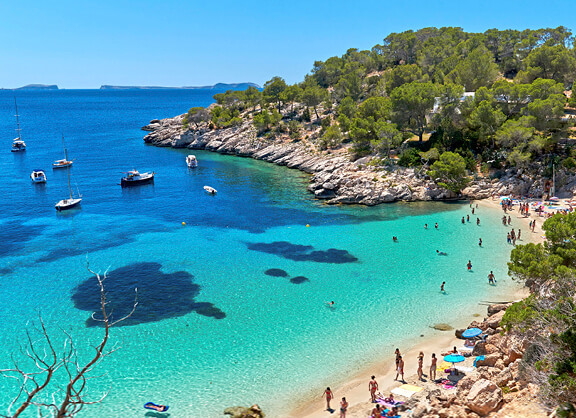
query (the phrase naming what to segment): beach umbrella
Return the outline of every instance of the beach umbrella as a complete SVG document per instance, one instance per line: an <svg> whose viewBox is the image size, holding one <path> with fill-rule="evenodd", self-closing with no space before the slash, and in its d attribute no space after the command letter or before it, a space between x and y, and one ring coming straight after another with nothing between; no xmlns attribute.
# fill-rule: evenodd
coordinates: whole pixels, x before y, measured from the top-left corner
<svg viewBox="0 0 576 418"><path fill-rule="evenodd" d="M471 328L466 330L462 333L462 337L467 338L473 338L480 335L483 331L481 329L477 328Z"/></svg>
<svg viewBox="0 0 576 418"><path fill-rule="evenodd" d="M464 356L457 354L451 354L444 357L444 361L446 361L452 363L453 368L456 370L454 364L457 363L465 361L465 360Z"/></svg>

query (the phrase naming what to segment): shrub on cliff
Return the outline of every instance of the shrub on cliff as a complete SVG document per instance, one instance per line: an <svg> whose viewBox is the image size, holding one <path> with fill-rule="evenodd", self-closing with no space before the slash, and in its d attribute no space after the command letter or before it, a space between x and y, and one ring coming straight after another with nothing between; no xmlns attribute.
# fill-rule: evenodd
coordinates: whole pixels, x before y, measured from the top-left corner
<svg viewBox="0 0 576 418"><path fill-rule="evenodd" d="M462 156L456 153L449 152L445 152L440 155L440 159L432 164L431 168L428 174L437 181L440 186L455 193L459 193L469 182L469 179L466 174L466 161Z"/></svg>

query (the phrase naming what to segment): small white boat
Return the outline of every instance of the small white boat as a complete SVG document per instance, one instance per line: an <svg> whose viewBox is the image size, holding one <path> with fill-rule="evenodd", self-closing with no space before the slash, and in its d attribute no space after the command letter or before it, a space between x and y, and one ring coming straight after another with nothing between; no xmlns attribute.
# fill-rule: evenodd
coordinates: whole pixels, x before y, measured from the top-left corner
<svg viewBox="0 0 576 418"><path fill-rule="evenodd" d="M217 190L209 186L205 186L203 187L206 192L210 194L216 194L217 192Z"/></svg>
<svg viewBox="0 0 576 418"><path fill-rule="evenodd" d="M17 108L16 99L14 99L15 101L15 107L16 111L17 127L18 137L15 138L12 145L11 152L21 152L26 151L26 146L25 142L21 139L21 131L19 123L19 117Z"/></svg>
<svg viewBox="0 0 576 418"><path fill-rule="evenodd" d="M196 157L193 155L188 155L186 158L186 163L189 168L194 168L198 165Z"/></svg>
<svg viewBox="0 0 576 418"><path fill-rule="evenodd" d="M30 176L33 183L46 183L47 179L45 172L41 169L34 169Z"/></svg>
<svg viewBox="0 0 576 418"><path fill-rule="evenodd" d="M66 209L71 209L76 206L80 204L82 200L80 196L79 198L74 198L64 199L56 203L55 208L59 211L68 210Z"/></svg>
<svg viewBox="0 0 576 418"><path fill-rule="evenodd" d="M121 178L121 186L124 187L149 183L153 181L155 173L153 172L140 173L136 170L133 170L126 173L126 176Z"/></svg>
<svg viewBox="0 0 576 418"><path fill-rule="evenodd" d="M65 159L60 159L62 160L56 160L52 165L53 169L62 168L68 167L73 165L73 161Z"/></svg>

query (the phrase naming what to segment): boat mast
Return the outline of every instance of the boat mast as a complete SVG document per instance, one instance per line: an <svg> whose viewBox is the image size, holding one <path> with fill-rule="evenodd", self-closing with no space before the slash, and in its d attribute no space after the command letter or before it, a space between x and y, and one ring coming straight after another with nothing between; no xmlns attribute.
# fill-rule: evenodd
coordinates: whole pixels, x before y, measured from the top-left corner
<svg viewBox="0 0 576 418"><path fill-rule="evenodd" d="M65 160L67 163L68 159L67 154L67 150L66 148L64 138L62 133L62 139L65 155Z"/></svg>
<svg viewBox="0 0 576 418"><path fill-rule="evenodd" d="M68 179L70 198L70 200L72 200L71 183L70 177L70 173L69 171L70 167L69 165L65 168L67 168ZM64 148L66 157L66 161L67 159L67 153L66 148ZM62 139L64 145L64 137L62 133Z"/></svg>
<svg viewBox="0 0 576 418"><path fill-rule="evenodd" d="M19 123L19 117L18 113L17 106L16 98L14 97L15 104L16 116L15 114L17 121L17 129L18 135L17 140L21 140L21 131Z"/></svg>

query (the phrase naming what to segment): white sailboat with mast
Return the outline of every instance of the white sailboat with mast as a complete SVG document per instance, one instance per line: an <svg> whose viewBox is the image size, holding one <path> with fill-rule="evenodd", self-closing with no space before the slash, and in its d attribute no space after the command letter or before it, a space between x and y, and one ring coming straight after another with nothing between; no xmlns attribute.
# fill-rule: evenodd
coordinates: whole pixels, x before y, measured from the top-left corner
<svg viewBox="0 0 576 418"><path fill-rule="evenodd" d="M74 208L80 204L82 200L82 197L79 193L77 198L74 198L72 194L70 174L70 165L66 166L67 170L68 177L69 193L69 198L60 201L56 203L55 208L59 211L61 211ZM64 137L63 140L64 142Z"/></svg>
<svg viewBox="0 0 576 418"><path fill-rule="evenodd" d="M11 152L22 152L26 150L26 145L24 141L22 140L21 135L21 129L19 123L19 116L18 114L16 98L14 96L16 115L17 125L17 129L18 135L13 141Z"/></svg>

